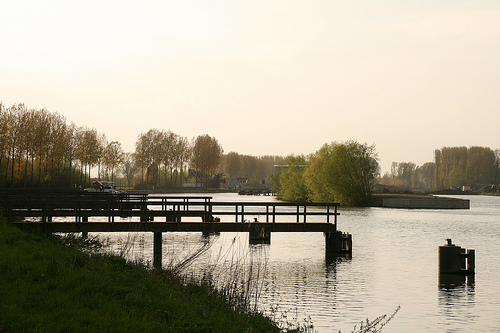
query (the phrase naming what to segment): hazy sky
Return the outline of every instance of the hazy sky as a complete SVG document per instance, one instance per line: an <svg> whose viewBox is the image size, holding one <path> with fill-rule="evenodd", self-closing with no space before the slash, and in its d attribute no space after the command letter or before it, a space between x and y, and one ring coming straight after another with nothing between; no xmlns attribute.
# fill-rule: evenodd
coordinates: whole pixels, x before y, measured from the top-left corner
<svg viewBox="0 0 500 333"><path fill-rule="evenodd" d="M367 1L223 0L218 1L114 0L30 1L0 1L0 99L6 107L16 103L63 114L69 122L92 127L107 135L108 141L119 140L126 151L132 151L138 135L152 128L170 130L189 139L205 133L216 137L226 152L255 155L310 154L326 143L351 139L376 145L383 171L388 171L392 162L414 162L420 165L433 159L433 150L445 146L485 146L495 149L500 147L500 0Z"/></svg>

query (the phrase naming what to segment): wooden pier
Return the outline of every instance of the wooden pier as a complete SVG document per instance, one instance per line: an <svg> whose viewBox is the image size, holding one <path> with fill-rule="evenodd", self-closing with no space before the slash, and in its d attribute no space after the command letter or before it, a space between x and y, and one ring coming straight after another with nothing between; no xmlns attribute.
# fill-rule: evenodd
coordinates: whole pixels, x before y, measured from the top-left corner
<svg viewBox="0 0 500 333"><path fill-rule="evenodd" d="M325 236L326 252L339 254L352 253L352 240L351 235L337 231L338 203L289 203L276 201L266 202L214 202L210 196L164 196L94 193L75 191L60 193L40 193L34 192L4 193L0 191L0 205L3 214L17 226L23 229L36 230L49 233L81 233L85 235L91 232L154 232L154 267L161 267L162 245L162 232L200 232L207 236L213 233L228 232L248 232L250 242L270 243L271 232L323 232Z"/></svg>

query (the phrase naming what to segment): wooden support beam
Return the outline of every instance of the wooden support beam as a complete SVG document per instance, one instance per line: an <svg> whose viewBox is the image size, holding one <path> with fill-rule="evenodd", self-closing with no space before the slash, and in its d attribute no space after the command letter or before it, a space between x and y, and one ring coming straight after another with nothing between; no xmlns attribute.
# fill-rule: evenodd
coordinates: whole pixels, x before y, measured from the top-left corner
<svg viewBox="0 0 500 333"><path fill-rule="evenodd" d="M153 253L154 251L153 260L153 267L157 269L161 269L162 265L162 232L154 232L154 236Z"/></svg>

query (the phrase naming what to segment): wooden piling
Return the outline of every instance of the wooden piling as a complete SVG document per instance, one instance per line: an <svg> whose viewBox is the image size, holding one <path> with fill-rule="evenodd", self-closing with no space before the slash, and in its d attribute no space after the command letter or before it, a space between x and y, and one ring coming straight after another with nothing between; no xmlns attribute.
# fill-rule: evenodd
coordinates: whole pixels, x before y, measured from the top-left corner
<svg viewBox="0 0 500 333"><path fill-rule="evenodd" d="M352 235L348 233L344 233L340 231L336 231L334 232L328 232L324 233L325 238L325 242L326 252L332 254L346 254L344 253L352 254Z"/></svg>
<svg viewBox="0 0 500 333"><path fill-rule="evenodd" d="M153 260L153 267L157 269L161 269L162 265L162 232L154 232L154 236L153 253L154 251Z"/></svg>
<svg viewBox="0 0 500 333"><path fill-rule="evenodd" d="M443 246L439 246L438 252L439 260L439 273L446 274L460 274L471 275L475 274L475 250L467 250L458 246L454 245L450 239L446 239L447 243Z"/></svg>
<svg viewBox="0 0 500 333"><path fill-rule="evenodd" d="M475 274L475 250L471 249L470 249L468 250L467 251L467 270L470 275Z"/></svg>
<svg viewBox="0 0 500 333"><path fill-rule="evenodd" d="M267 228L265 224L262 224L258 222L254 222L249 224L249 243L252 244L271 244L271 231Z"/></svg>

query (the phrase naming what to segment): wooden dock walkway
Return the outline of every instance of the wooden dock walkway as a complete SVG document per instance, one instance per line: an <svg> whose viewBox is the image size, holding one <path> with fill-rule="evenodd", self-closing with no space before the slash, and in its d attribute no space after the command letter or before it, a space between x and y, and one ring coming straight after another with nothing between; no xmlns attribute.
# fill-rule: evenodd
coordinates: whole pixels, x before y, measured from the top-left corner
<svg viewBox="0 0 500 333"><path fill-rule="evenodd" d="M1 213L22 229L37 230L49 233L81 233L85 235L90 232L154 232L154 267L161 267L161 238L163 232L201 232L207 236L213 233L228 232L249 232L249 242L270 243L270 237L272 232L324 232L327 253L352 253L352 236L337 230L338 203L291 203L275 201L265 202L214 202L210 196L165 196L95 193L75 191L57 193L31 192L8 193L0 191L0 205Z"/></svg>

